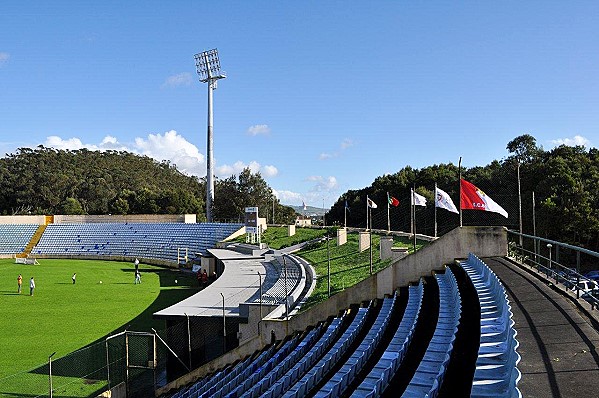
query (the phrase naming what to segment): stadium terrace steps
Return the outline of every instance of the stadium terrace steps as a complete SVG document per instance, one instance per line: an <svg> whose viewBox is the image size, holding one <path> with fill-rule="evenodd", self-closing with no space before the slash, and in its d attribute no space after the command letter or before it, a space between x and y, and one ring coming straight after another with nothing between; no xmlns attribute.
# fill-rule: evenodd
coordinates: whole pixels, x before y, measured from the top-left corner
<svg viewBox="0 0 599 398"><path fill-rule="evenodd" d="M22 253L18 254L17 253L17 257L28 257L32 250L39 241L45 230L47 226L45 224L43 225L39 225L37 229L30 240Z"/></svg>
<svg viewBox="0 0 599 398"><path fill-rule="evenodd" d="M519 358L509 303L498 279L473 256L468 261L454 267L459 278L447 266L444 273L437 273L432 277L421 278L418 285L402 288L402 294L370 302L370 306L350 309L342 318L334 318L328 326L324 324L304 332L303 337L293 337L260 364L238 371L224 382L221 372L195 383L211 387L189 387L184 391L202 391L176 397L278 397L297 398L309 396L318 397L387 397L391 396L420 397L452 396L451 392L468 390L475 397L521 397L516 385L520 374L516 366ZM466 347L479 350L476 356L474 350L468 360L473 362L476 357L476 370L464 378L448 379L449 371L460 372L461 356ZM480 307L480 318L476 312L467 323L463 323L463 296L472 299L476 296L480 299L468 309ZM473 335L480 336L480 343L471 339Z"/></svg>
<svg viewBox="0 0 599 398"><path fill-rule="evenodd" d="M280 256L275 256L272 261L263 263L266 269L266 274L262 286L263 290L262 299L262 303L275 305L285 302L285 298L293 291L300 282L302 276L302 272L299 265L293 261L286 261L284 266ZM255 304L260 302L259 296L254 301ZM285 287L285 274L286 273L287 284Z"/></svg>
<svg viewBox="0 0 599 398"><path fill-rule="evenodd" d="M325 331L325 324L306 332L301 341L296 337L289 341L262 366L253 366L251 374L245 373L241 376L229 378L227 383L222 382L222 371L199 381L193 385L172 395L174 397L259 397L349 396L353 392L355 396L380 396L382 391L380 377L388 382L400 365L402 358L409 347L422 308L424 285L422 280L419 285L409 287L407 297L399 297L396 293L390 298L371 302L369 306L348 310L342 317L334 318ZM369 395L368 386L376 386L374 395ZM356 390L358 374L363 381ZM396 322L390 322L393 316L401 317ZM394 329L387 330L390 324L394 324ZM442 281L445 276L438 276ZM401 306L404 313L399 313Z"/></svg>

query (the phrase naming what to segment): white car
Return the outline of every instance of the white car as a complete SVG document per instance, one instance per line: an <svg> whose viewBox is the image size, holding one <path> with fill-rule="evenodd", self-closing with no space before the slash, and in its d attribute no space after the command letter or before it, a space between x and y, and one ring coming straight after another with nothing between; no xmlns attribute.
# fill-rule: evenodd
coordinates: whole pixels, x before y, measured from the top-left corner
<svg viewBox="0 0 599 398"><path fill-rule="evenodd" d="M587 280L583 280L573 285L572 290L577 290L577 288L582 292L584 293L592 291L599 290L599 286L596 281Z"/></svg>

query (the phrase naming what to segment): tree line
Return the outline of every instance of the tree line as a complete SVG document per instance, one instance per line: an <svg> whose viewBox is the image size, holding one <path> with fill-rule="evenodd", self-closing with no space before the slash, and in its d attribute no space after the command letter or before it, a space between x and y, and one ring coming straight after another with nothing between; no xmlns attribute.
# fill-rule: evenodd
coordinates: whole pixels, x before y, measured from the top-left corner
<svg viewBox="0 0 599 398"><path fill-rule="evenodd" d="M478 211L464 211L465 225L478 225L483 224L504 225L511 229L519 230L518 185L518 171L520 175L523 232L532 235L534 231L539 236L588 248L597 251L599 246L599 151L595 148L561 145L549 150L544 150L532 135L526 134L516 137L505 146L509 154L504 160L496 160L487 165L461 169L462 178L473 183L506 209L510 214L508 220L497 214ZM435 183L452 197L455 204L459 207L459 168L455 164L438 164L418 169L407 166L395 173L377 177L371 186L357 190L350 190L341 195L326 216L327 220L332 220L342 225L346 215L348 226L364 226L366 217L366 195L386 209L387 192L399 198L407 215L410 204L410 189L415 188L418 193L426 197L430 205L423 211L429 215L423 219L428 231L432 235L432 215L434 203L434 187ZM458 215L444 214L443 227L446 231L459 225ZM410 230L405 218L390 221L394 230Z"/></svg>
<svg viewBox="0 0 599 398"><path fill-rule="evenodd" d="M122 151L61 150L39 146L35 148L22 148L0 159L0 213L4 215L35 214L197 214L199 222L205 220L205 179L183 174L169 161L159 162L149 157ZM243 221L244 208L248 206L259 206L261 217L267 212L271 223L274 206L275 223L292 223L296 216L292 208L282 205L274 196L272 190L261 176L246 169L239 174L225 179L217 179L215 183L215 202L213 213L215 219L225 221Z"/></svg>

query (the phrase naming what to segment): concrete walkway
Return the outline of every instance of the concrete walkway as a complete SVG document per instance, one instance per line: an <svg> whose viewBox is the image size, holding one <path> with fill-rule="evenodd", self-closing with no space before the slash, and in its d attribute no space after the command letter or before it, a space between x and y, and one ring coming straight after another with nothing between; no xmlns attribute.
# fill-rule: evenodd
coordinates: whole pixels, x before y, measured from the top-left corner
<svg viewBox="0 0 599 398"><path fill-rule="evenodd" d="M518 366L523 375L519 385L523 397L599 397L599 356L597 348L599 344L599 334L584 313L567 297L551 288L547 282L534 276L528 271L503 258L487 258L483 259L504 283L511 305L516 329L518 333L516 337L520 344L518 351L523 358Z"/></svg>

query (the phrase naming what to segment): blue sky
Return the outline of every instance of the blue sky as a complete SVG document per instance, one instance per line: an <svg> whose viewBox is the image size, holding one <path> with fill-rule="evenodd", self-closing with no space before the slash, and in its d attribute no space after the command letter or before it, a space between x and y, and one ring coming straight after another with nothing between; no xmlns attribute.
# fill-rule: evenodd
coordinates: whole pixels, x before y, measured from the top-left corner
<svg viewBox="0 0 599 398"><path fill-rule="evenodd" d="M596 146L599 142L599 2L381 1L313 1L291 2L260 1L188 2L55 1L51 2L3 1L0 5L0 152L9 153L20 147L50 146L60 148L122 149L171 161L189 174L205 175L207 87L196 78L193 54L217 47L227 76L214 93L214 152L217 175L224 178L248 166L262 174L284 204L331 205L344 191L366 187L378 176L395 172L408 165L417 168L440 163L456 163L461 155L465 167L479 166L507 157L506 144L520 134L531 133L546 150L560 143Z"/></svg>

